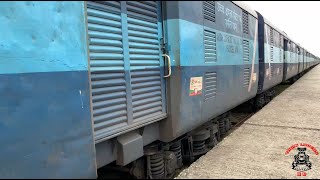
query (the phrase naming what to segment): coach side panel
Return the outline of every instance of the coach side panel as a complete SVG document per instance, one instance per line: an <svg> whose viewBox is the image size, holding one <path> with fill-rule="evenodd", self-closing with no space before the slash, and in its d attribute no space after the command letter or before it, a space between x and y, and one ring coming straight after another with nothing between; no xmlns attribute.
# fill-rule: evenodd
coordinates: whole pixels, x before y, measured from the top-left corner
<svg viewBox="0 0 320 180"><path fill-rule="evenodd" d="M0 2L0 32L1 36L0 41L0 99L0 130L1 134L0 139L0 178L96 178L95 154L90 110L90 97L88 73L88 58L87 53L84 8L84 2Z"/></svg>

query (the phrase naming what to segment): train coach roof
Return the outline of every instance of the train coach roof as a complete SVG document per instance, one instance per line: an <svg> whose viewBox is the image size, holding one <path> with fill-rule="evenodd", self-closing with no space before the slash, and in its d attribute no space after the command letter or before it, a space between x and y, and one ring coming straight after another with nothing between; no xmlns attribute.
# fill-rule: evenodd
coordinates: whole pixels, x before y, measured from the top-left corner
<svg viewBox="0 0 320 180"><path fill-rule="evenodd" d="M267 19L264 17L263 16L265 24L267 24L274 29L283 35L287 37L288 37L288 35L274 25Z"/></svg>
<svg viewBox="0 0 320 180"><path fill-rule="evenodd" d="M257 15L257 14L251 7L240 1L232 1L232 2L241 8L245 10L249 13L256 18L258 18Z"/></svg>
<svg viewBox="0 0 320 180"><path fill-rule="evenodd" d="M304 50L306 49L298 43L297 45L299 45L297 46Z"/></svg>
<svg viewBox="0 0 320 180"><path fill-rule="evenodd" d="M300 47L302 47L300 44L292 40L292 38L282 31L282 35L287 39L294 43Z"/></svg>
<svg viewBox="0 0 320 180"><path fill-rule="evenodd" d="M289 36L283 31L279 29L274 25L267 19L264 17L264 22L277 31L282 34L285 38L289 40L300 47L302 46L298 45L298 43L292 40L293 39Z"/></svg>

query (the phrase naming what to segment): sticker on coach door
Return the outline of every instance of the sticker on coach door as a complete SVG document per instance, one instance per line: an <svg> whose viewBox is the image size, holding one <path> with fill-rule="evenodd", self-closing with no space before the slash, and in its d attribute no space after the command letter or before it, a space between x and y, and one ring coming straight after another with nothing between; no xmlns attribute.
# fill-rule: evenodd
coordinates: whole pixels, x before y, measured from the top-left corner
<svg viewBox="0 0 320 180"><path fill-rule="evenodd" d="M194 96L203 94L202 93L202 77L191 77L190 80L190 85L189 96Z"/></svg>

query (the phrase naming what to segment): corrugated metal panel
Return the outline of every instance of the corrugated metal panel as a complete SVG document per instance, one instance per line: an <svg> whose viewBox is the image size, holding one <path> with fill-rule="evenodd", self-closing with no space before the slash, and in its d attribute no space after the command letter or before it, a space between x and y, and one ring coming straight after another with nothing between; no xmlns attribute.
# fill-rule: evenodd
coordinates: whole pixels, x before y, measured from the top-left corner
<svg viewBox="0 0 320 180"><path fill-rule="evenodd" d="M244 87L248 87L249 86L250 74L250 68L244 68L243 81Z"/></svg>
<svg viewBox="0 0 320 180"><path fill-rule="evenodd" d="M208 20L212 22L215 22L215 1L203 1L203 13L204 19Z"/></svg>
<svg viewBox="0 0 320 180"><path fill-rule="evenodd" d="M249 27L248 12L244 10L243 11L242 16L243 30L244 35L245 34L249 34Z"/></svg>
<svg viewBox="0 0 320 180"><path fill-rule="evenodd" d="M245 62L249 62L249 53L250 55L249 50L249 41L245 40L243 40L243 61Z"/></svg>
<svg viewBox="0 0 320 180"><path fill-rule="evenodd" d="M120 2L88 2L88 7L87 11L88 19L88 30L89 40L90 62L91 82L92 92L92 100L95 135L96 139L102 138L109 129L108 127L127 123L127 107L124 60L123 49L121 23L121 19Z"/></svg>
<svg viewBox="0 0 320 180"><path fill-rule="evenodd" d="M163 113L162 110L161 84L160 69L160 60L159 55L160 51L159 36L157 20L157 2L142 2L127 1L128 22L129 52L131 73L132 91L132 99L133 115L134 121L137 121Z"/></svg>
<svg viewBox="0 0 320 180"><path fill-rule="evenodd" d="M274 45L274 32L272 31L274 31L271 27L270 30L270 44Z"/></svg>
<svg viewBox="0 0 320 180"><path fill-rule="evenodd" d="M216 97L217 85L217 73L215 72L207 72L205 75L205 85L204 100L207 101L212 99Z"/></svg>
<svg viewBox="0 0 320 180"><path fill-rule="evenodd" d="M105 1L103 2L87 2L88 27L92 97L93 114L95 135L96 142L109 138L114 134L122 133L130 128L137 127L165 116L165 104L163 72L160 71L161 64L160 39L162 35L161 27L158 23L159 3L154 1L136 2L129 2ZM125 14L120 12L128 12Z"/></svg>
<svg viewBox="0 0 320 180"><path fill-rule="evenodd" d="M204 39L205 61L206 63L217 62L216 44L216 34L217 33L206 30L204 30Z"/></svg>
<svg viewBox="0 0 320 180"><path fill-rule="evenodd" d="M274 60L273 55L274 57L274 50L272 45L270 48L270 60L273 61Z"/></svg>

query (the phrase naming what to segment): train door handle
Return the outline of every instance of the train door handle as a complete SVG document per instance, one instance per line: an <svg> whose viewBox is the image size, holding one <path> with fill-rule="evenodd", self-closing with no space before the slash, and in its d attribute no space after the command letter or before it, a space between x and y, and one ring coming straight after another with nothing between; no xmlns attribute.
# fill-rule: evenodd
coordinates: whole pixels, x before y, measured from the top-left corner
<svg viewBox="0 0 320 180"><path fill-rule="evenodd" d="M168 63L168 75L164 76L166 78L171 76L171 63L170 56L166 54L161 55L167 58L164 59L167 59Z"/></svg>

